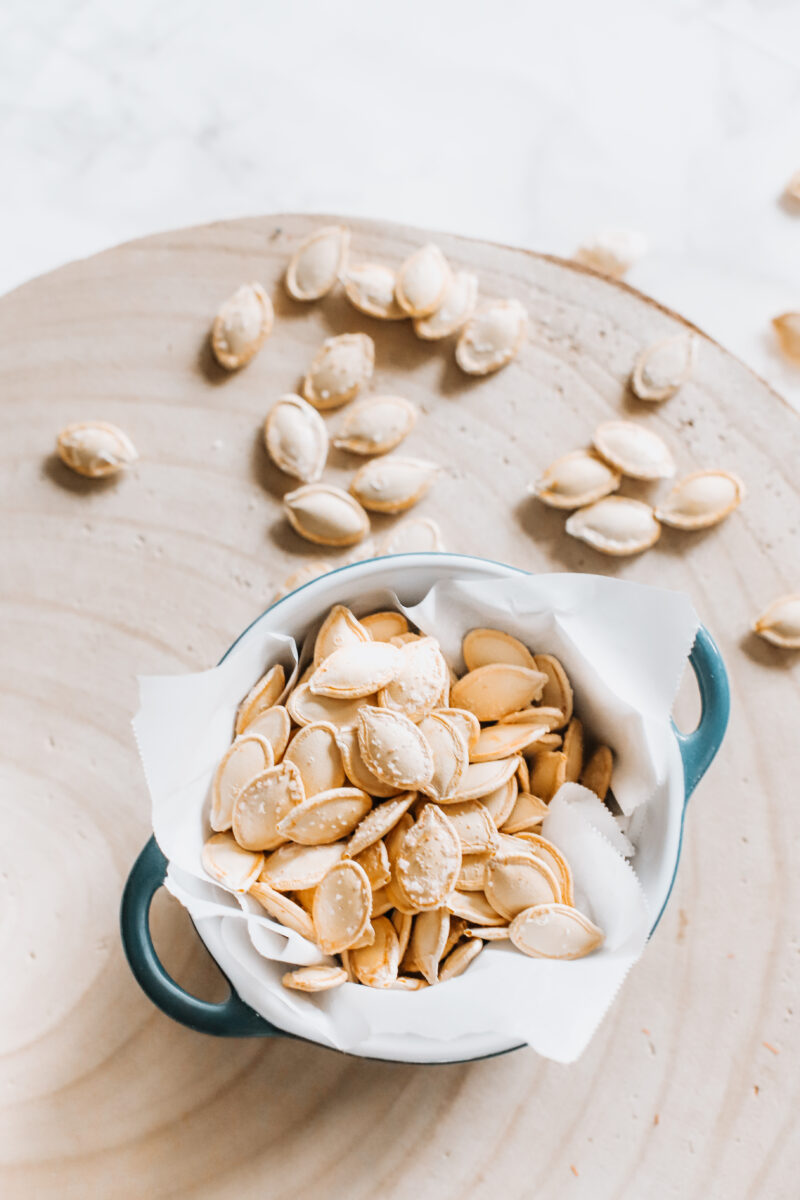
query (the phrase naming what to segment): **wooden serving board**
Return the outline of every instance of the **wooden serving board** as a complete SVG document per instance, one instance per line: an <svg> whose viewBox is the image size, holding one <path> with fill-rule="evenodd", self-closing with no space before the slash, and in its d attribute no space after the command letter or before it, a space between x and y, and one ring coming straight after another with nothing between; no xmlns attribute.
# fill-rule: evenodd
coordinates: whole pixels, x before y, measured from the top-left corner
<svg viewBox="0 0 800 1200"><path fill-rule="evenodd" d="M779 398L722 348L703 338L696 376L665 406L641 406L625 388L637 349L681 327L682 320L628 288L561 261L489 244L436 235L450 261L478 272L483 295L517 296L531 312L531 336L518 361L493 378L469 380L453 364L453 345L420 343L408 323L379 323L356 313L339 292L313 306L290 302L279 283L293 245L326 218L279 215L155 236L63 268L0 299L0 453L2 457L0 946L0 1192L7 1200L166 1197L517 1198L794 1197L800 1168L797 990L800 979L798 847L798 656L783 654L748 634L751 619L775 596L800 585L800 421ZM405 394L425 411L406 448L440 461L448 470L418 511L439 521L447 547L535 570L594 571L686 590L721 645L732 678L734 707L728 743L691 804L682 863L668 914L581 1062L565 1069L525 1051L475 1064L425 1068L365 1062L292 1041L223 1041L196 1035L154 1011L129 974L118 938L118 902L127 871L149 832L148 800L131 733L138 673L173 673L211 666L309 552L281 517L280 494L293 485L268 464L261 442L262 419L279 394L295 389L322 337L353 329L376 339L375 389ZM693 536L665 530L658 547L637 560L607 560L564 534L564 517L528 497L527 486L553 457L586 443L601 418L637 416L665 435L683 472L711 465L734 469L748 484L748 501L722 527ZM240 374L226 375L210 359L205 336L218 302L247 279L261 279L276 303L276 330L257 360ZM50 453L60 427L87 417L116 421L134 438L142 461L121 480L94 484L70 474ZM164 896L155 909L159 949L180 980L201 994L219 998L225 991L181 910ZM431 235L392 224L353 221L353 257L397 262ZM333 453L328 478L346 482L352 463Z"/></svg>

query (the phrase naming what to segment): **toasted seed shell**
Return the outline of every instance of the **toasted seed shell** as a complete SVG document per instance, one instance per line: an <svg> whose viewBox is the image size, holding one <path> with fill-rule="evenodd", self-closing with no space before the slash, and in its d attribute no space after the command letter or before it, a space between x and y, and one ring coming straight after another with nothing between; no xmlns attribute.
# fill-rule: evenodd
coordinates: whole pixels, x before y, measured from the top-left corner
<svg viewBox="0 0 800 1200"><path fill-rule="evenodd" d="M361 625L367 629L374 642L388 642L394 637L410 632L408 622L404 615L394 611L388 610L378 612L365 617L361 618Z"/></svg>
<svg viewBox="0 0 800 1200"><path fill-rule="evenodd" d="M787 594L774 601L754 623L753 628L755 632L775 646L785 649L800 649L800 594Z"/></svg>
<svg viewBox="0 0 800 1200"><path fill-rule="evenodd" d="M440 707L435 710L439 715L447 718L459 731L464 738L470 751L475 748L481 731L480 723L475 715L466 709L453 707Z"/></svg>
<svg viewBox="0 0 800 1200"><path fill-rule="evenodd" d="M286 394L279 399L270 411L265 421L264 436L266 449L273 461L280 470L307 483L315 482L321 478L328 454L328 434L324 423L318 412L302 398L293 394Z"/></svg>
<svg viewBox="0 0 800 1200"><path fill-rule="evenodd" d="M563 752L566 756L565 773L565 782L575 782L579 779L583 766L583 726L578 718L573 717L565 732L563 742Z"/></svg>
<svg viewBox="0 0 800 1200"><path fill-rule="evenodd" d="M412 915L399 912L400 911L394 910L390 918L397 934L399 946L399 954L401 962L404 957L409 944L414 919Z"/></svg>
<svg viewBox="0 0 800 1200"><path fill-rule="evenodd" d="M526 706L540 697L547 678L538 670L506 663L493 663L468 672L451 689L451 705L469 710L482 722L495 721Z"/></svg>
<svg viewBox="0 0 800 1200"><path fill-rule="evenodd" d="M315 579L333 570L332 564L326 560L317 559L308 562L287 576L275 593L272 602L274 603Z"/></svg>
<svg viewBox="0 0 800 1200"><path fill-rule="evenodd" d="M368 697L392 682L399 667L401 655L398 648L388 643L370 641L344 646L326 657L314 672L309 681L309 686L313 694L340 699Z"/></svg>
<svg viewBox="0 0 800 1200"><path fill-rule="evenodd" d="M660 536L661 528L650 505L628 497L608 497L591 505L578 510L570 516L566 523L566 532L603 553L613 556L626 556L639 553L653 546Z"/></svg>
<svg viewBox="0 0 800 1200"><path fill-rule="evenodd" d="M541 706L553 709L559 709L563 714L563 724L568 723L573 713L573 691L566 673L561 663L555 656L548 654L536 654L535 659L536 669L548 676L541 697Z"/></svg>
<svg viewBox="0 0 800 1200"><path fill-rule="evenodd" d="M368 876L373 892L385 888L391 877L391 868L385 844L382 840L377 840L356 856L353 856Z"/></svg>
<svg viewBox="0 0 800 1200"><path fill-rule="evenodd" d="M513 812L519 791L518 778L516 772L501 785L488 794L481 797L481 802L491 816L496 828L502 828Z"/></svg>
<svg viewBox="0 0 800 1200"><path fill-rule="evenodd" d="M462 654L468 671L472 671L484 666L501 663L534 669L534 659L527 647L518 638L499 630L488 628L476 628L471 630L464 636L462 644Z"/></svg>
<svg viewBox="0 0 800 1200"><path fill-rule="evenodd" d="M542 821L548 812L548 805L537 796L527 791L520 791L517 796L513 807L505 822L500 827L502 832L512 835L532 829Z"/></svg>
<svg viewBox="0 0 800 1200"><path fill-rule="evenodd" d="M414 919L409 946L410 953L420 972L428 983L434 986L438 981L438 970L450 929L450 913L445 907L419 913Z"/></svg>
<svg viewBox="0 0 800 1200"><path fill-rule="evenodd" d="M591 450L579 450L567 454L557 459L551 464L533 487L533 493L546 504L559 509L573 509L586 506L618 490L622 479L622 475Z"/></svg>
<svg viewBox="0 0 800 1200"><path fill-rule="evenodd" d="M250 851L275 849L286 840L286 835L281 832L282 819L296 806L301 805L305 798L300 774L294 763L284 762L279 765L268 768L259 774L237 793L233 804L232 823L234 838L244 848Z"/></svg>
<svg viewBox="0 0 800 1200"><path fill-rule="evenodd" d="M561 728L565 723L563 711L557 707L541 703L507 715L501 720L500 724L507 725L514 725L521 724L525 725L542 726L544 730L548 731ZM548 673L548 682L545 686L545 691L550 685L550 677ZM547 674L541 666L536 668ZM544 659L550 656L538 656Z"/></svg>
<svg viewBox="0 0 800 1200"><path fill-rule="evenodd" d="M479 853L492 854L498 843L497 831L489 811L477 799L448 805L447 815L458 835L461 845L462 855Z"/></svg>
<svg viewBox="0 0 800 1200"><path fill-rule="evenodd" d="M392 456L366 462L356 473L350 485L351 494L368 510L383 513L395 513L406 511L421 499L429 491L440 469L436 464L420 459Z"/></svg>
<svg viewBox="0 0 800 1200"><path fill-rule="evenodd" d="M351 968L356 977L361 983L374 988L390 988L396 983L400 958L397 934L390 920L386 917L379 917L373 921L374 939L369 947L352 949L349 955Z"/></svg>
<svg viewBox="0 0 800 1200"><path fill-rule="evenodd" d="M337 731L338 743L341 754L346 776L352 784L376 798L395 797L400 789L381 780L371 772L364 761L359 745L357 729L351 726Z"/></svg>
<svg viewBox="0 0 800 1200"><path fill-rule="evenodd" d="M549 802L566 780L567 757L562 751L545 751L535 756L533 771L531 775L531 787L534 794L545 802Z"/></svg>
<svg viewBox="0 0 800 1200"><path fill-rule="evenodd" d="M466 741L457 727L446 717L439 712L433 712L423 718L418 727L430 746L434 764L433 774L428 782L420 787L422 791L435 800L440 801L454 796L463 778L469 759Z"/></svg>
<svg viewBox="0 0 800 1200"><path fill-rule="evenodd" d="M444 905L450 912L474 924L491 927L496 926L507 926L507 920L495 911L484 894L476 891L463 892L454 890L445 898Z"/></svg>
<svg viewBox="0 0 800 1200"><path fill-rule="evenodd" d="M320 965L315 965L298 968L284 974L281 981L284 987L310 993L314 993L329 990L340 986L348 981L348 973L343 968Z"/></svg>
<svg viewBox="0 0 800 1200"><path fill-rule="evenodd" d="M510 758L481 763L470 763L454 797L456 801L480 799L495 792L516 774L518 757L514 756Z"/></svg>
<svg viewBox="0 0 800 1200"><path fill-rule="evenodd" d="M371 636L367 630L348 608L342 605L334 605L320 628L315 641L314 652L314 666L319 667L325 659L335 651L345 647L366 643L371 640Z"/></svg>
<svg viewBox="0 0 800 1200"><path fill-rule="evenodd" d="M601 800L605 800L611 781L613 765L613 755L609 747L602 745L597 747L584 765L580 778L580 783L595 793Z"/></svg>
<svg viewBox="0 0 800 1200"><path fill-rule="evenodd" d="M310 940L314 942L315 932L311 918L304 908L283 893L277 891L261 880L252 884L249 892L275 920Z"/></svg>
<svg viewBox="0 0 800 1200"><path fill-rule="evenodd" d="M470 762L483 762L506 758L512 755L520 754L530 746L537 742L547 731L546 724L506 724L500 723L483 728L476 745L470 753Z"/></svg>
<svg viewBox="0 0 800 1200"><path fill-rule="evenodd" d="M624 230L603 230L593 235L579 247L574 260L612 278L619 279L648 251L647 239L639 232Z"/></svg>
<svg viewBox="0 0 800 1200"><path fill-rule="evenodd" d="M407 315L399 305L395 299L396 272L386 265L369 262L353 266L347 271L343 281L346 295L355 308L364 313L378 319L387 320L405 319Z"/></svg>
<svg viewBox="0 0 800 1200"><path fill-rule="evenodd" d="M214 355L220 365L229 370L239 369L249 363L270 335L274 321L274 312L271 300L259 283L242 284L221 306L213 322L211 333L211 344Z"/></svg>
<svg viewBox="0 0 800 1200"><path fill-rule="evenodd" d="M789 311L772 318L772 324L777 334L782 351L789 357L800 362L800 312Z"/></svg>
<svg viewBox="0 0 800 1200"><path fill-rule="evenodd" d="M639 399L652 402L660 402L672 397L691 376L697 354L697 338L692 332L683 332L672 337L658 341L645 349L637 357L631 377L631 388Z"/></svg>
<svg viewBox="0 0 800 1200"><path fill-rule="evenodd" d="M514 854L502 853L491 859L487 867L485 892L490 905L510 922L520 912L536 905L562 902L561 891L557 877L545 862L525 852Z"/></svg>
<svg viewBox="0 0 800 1200"><path fill-rule="evenodd" d="M244 732L255 719L266 710L275 706L285 686L285 674L283 666L279 663L268 670L256 683L238 707L235 725L235 732L237 736Z"/></svg>
<svg viewBox="0 0 800 1200"><path fill-rule="evenodd" d="M430 747L418 728L404 714L364 704L358 715L358 734L361 753L369 770L385 783L401 788L416 789L428 783L432 777L434 765Z"/></svg>
<svg viewBox="0 0 800 1200"><path fill-rule="evenodd" d="M345 776L341 753L337 741L337 729L329 723L318 722L300 728L294 736L286 751L284 761L293 762L298 770L303 784L305 797L309 798L319 793L341 788L345 780Z"/></svg>
<svg viewBox="0 0 800 1200"><path fill-rule="evenodd" d="M517 840L530 847L537 858L541 859L551 871L558 881L561 894L560 901L565 905L574 905L574 886L572 872L568 862L559 849L550 841L538 833L525 831L517 835Z"/></svg>
<svg viewBox="0 0 800 1200"><path fill-rule="evenodd" d="M413 253L402 264L397 274L395 289L395 297L401 309L411 317L423 317L435 312L442 303L451 279L451 271L445 258L438 246L429 243Z"/></svg>
<svg viewBox="0 0 800 1200"><path fill-rule="evenodd" d="M518 300L493 300L481 305L463 326L455 351L456 361L461 370L472 375L484 375L497 370L508 364L518 353L527 332L527 313Z"/></svg>
<svg viewBox="0 0 800 1200"><path fill-rule="evenodd" d="M419 722L437 707L448 680L447 664L435 639L422 637L407 641L401 648L398 664L393 680L379 692L379 705L390 710L401 713L414 722Z"/></svg>
<svg viewBox="0 0 800 1200"><path fill-rule="evenodd" d="M338 436L333 440L336 447L360 455L381 455L396 447L410 433L417 421L418 411L415 405L401 397L393 395L382 395L363 399L351 407L346 414Z"/></svg>
<svg viewBox="0 0 800 1200"><path fill-rule="evenodd" d="M317 409L326 410L336 408L348 402L371 377L374 365L374 342L367 334L357 333L327 338L313 360L303 384L303 397Z"/></svg>
<svg viewBox="0 0 800 1200"><path fill-rule="evenodd" d="M399 975L392 986L394 990L408 991L406 992L421 990L429 986L424 979L406 975Z"/></svg>
<svg viewBox="0 0 800 1200"><path fill-rule="evenodd" d="M520 756L515 777L520 791L527 793L530 789L530 774L528 764L525 758Z"/></svg>
<svg viewBox="0 0 800 1200"><path fill-rule="evenodd" d="M422 552L439 552L445 549L440 530L436 522L428 518L412 517L394 526L379 543L379 552L384 555L404 554Z"/></svg>
<svg viewBox="0 0 800 1200"><path fill-rule="evenodd" d="M389 834L398 824L416 798L416 791L408 791L372 808L358 825L347 845L347 854L354 858L372 845Z"/></svg>
<svg viewBox="0 0 800 1200"><path fill-rule="evenodd" d="M647 426L635 422L623 420L612 420L600 424L594 432L593 443L598 453L615 469L633 478L647 481L670 477L675 474L675 464L667 445L660 436Z"/></svg>
<svg viewBox="0 0 800 1200"><path fill-rule="evenodd" d="M264 864L264 854L248 852L238 844L230 832L226 831L213 834L204 845L201 857L202 866L209 876L230 890L238 892L246 892L257 878Z"/></svg>
<svg viewBox="0 0 800 1200"><path fill-rule="evenodd" d="M359 711L366 701L362 698L346 699L339 699L323 696L313 695L307 682L298 685L288 696L286 706L291 717L298 725L306 725L314 723L329 723L338 729L355 726Z"/></svg>
<svg viewBox="0 0 800 1200"><path fill-rule="evenodd" d="M351 860L344 860L332 866L316 888L313 909L313 919L317 942L324 953L334 954L350 948L360 941L371 925L372 893L366 873L359 865Z"/></svg>
<svg viewBox="0 0 800 1200"><path fill-rule="evenodd" d="M315 795L292 808L280 822L278 828L283 837L304 845L316 845L329 844L350 835L371 807L371 798L358 788L338 787Z"/></svg>
<svg viewBox="0 0 800 1200"><path fill-rule="evenodd" d="M259 735L271 745L275 764L280 761L285 751L289 738L291 723L287 710L284 706L274 705L272 707L262 710L247 723L246 734L252 736Z"/></svg>
<svg viewBox="0 0 800 1200"><path fill-rule="evenodd" d="M286 289L292 298L302 301L312 301L321 298L332 289L344 267L350 240L350 233L346 226L336 225L321 228L315 231L300 244L291 258L285 277Z"/></svg>
<svg viewBox="0 0 800 1200"><path fill-rule="evenodd" d="M138 458L138 453L128 435L118 427L110 423L101 421L84 421L69 425L60 432L57 439L57 451L62 461L76 473L89 478L102 478L110 476L132 465Z"/></svg>
<svg viewBox="0 0 800 1200"><path fill-rule="evenodd" d="M284 509L291 524L298 534L313 543L332 546L349 546L359 541L369 532L369 517L356 499L340 488L320 483L305 485L286 494L283 499Z"/></svg>
<svg viewBox="0 0 800 1200"><path fill-rule="evenodd" d="M330 868L344 857L346 847L344 842L326 845L306 846L291 843L282 845L267 857L258 879L281 892L316 889Z"/></svg>
<svg viewBox="0 0 800 1200"><path fill-rule="evenodd" d="M461 944L455 947L443 962L439 974L439 982L443 983L462 974L481 952L483 948L483 942L474 937L472 940Z"/></svg>
<svg viewBox="0 0 800 1200"><path fill-rule="evenodd" d="M468 927L465 931L465 937L470 938L476 938L486 941L500 941L509 939L510 931L510 925L502 925L489 927L483 926L474 926Z"/></svg>
<svg viewBox="0 0 800 1200"><path fill-rule="evenodd" d="M600 946L604 938L603 932L583 914L574 908L559 904L547 904L532 907L518 914L511 924L510 933L512 944L519 950L532 957L538 957L570 960L585 956Z"/></svg>
<svg viewBox="0 0 800 1200"><path fill-rule="evenodd" d="M271 744L261 736L245 735L234 741L221 760L216 772L212 789L212 802L210 816L211 827L216 831L231 829L234 799L239 790L262 771L274 764L274 756Z"/></svg>
<svg viewBox="0 0 800 1200"><path fill-rule="evenodd" d="M420 910L428 910L442 906L446 896L454 889L461 866L461 844L455 827L442 810L433 804L425 804L417 822L404 835L400 844L394 867L396 879L404 894Z"/></svg>
<svg viewBox="0 0 800 1200"><path fill-rule="evenodd" d="M456 890L467 891L483 891L485 886L486 866L491 856L491 852L473 853L466 853L462 851L462 862L456 886Z"/></svg>
<svg viewBox="0 0 800 1200"><path fill-rule="evenodd" d="M414 331L422 340L438 340L449 336L459 330L471 316L475 308L478 292L478 277L471 272L461 271L452 274L441 301L436 310L426 317L418 317L414 319Z"/></svg>
<svg viewBox="0 0 800 1200"><path fill-rule="evenodd" d="M695 530L707 528L718 523L740 504L745 494L744 485L738 477L730 472L719 470L701 470L686 476L675 485L665 499L655 510L655 516L660 522L683 530Z"/></svg>

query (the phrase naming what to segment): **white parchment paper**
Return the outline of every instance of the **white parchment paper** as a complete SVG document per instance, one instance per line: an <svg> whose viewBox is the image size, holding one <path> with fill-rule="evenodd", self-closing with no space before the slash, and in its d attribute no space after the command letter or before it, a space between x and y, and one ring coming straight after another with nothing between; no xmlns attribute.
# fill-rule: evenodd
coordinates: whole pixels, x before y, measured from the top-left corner
<svg viewBox="0 0 800 1200"><path fill-rule="evenodd" d="M237 704L267 667L280 660L292 679L303 651L290 638L269 631L262 620L250 629L218 667L200 674L140 679L141 707L133 723L151 795L154 834L170 865L165 886L184 904L202 932L205 922L215 922L226 948L226 972L240 996L275 1025L338 1048L355 1050L368 1039L387 1034L451 1040L468 1034L499 1033L528 1043L543 1056L571 1062L584 1050L628 971L643 949L653 918L629 857L633 849L604 805L577 784L566 784L552 801L541 831L564 852L574 871L577 904L606 931L603 948L583 960L564 962L529 959L504 942L489 945L463 976L415 993L378 991L351 983L327 993L306 995L284 989L279 980L290 965L329 961L309 941L274 922L252 898L228 893L204 874L199 856L210 831L208 816L212 775L231 738ZM391 592L373 593L352 607L360 616L379 607L399 607L425 632L438 638L452 667L464 671L459 649L464 632L476 626L492 626L516 635L537 652L552 652L562 661L575 689L576 710L592 737L610 744L615 754L613 792L626 815L645 804L665 777L673 736L669 716L677 687L699 623L690 602L682 594L599 577L566 574L481 581L441 581L414 607L404 607Z"/></svg>

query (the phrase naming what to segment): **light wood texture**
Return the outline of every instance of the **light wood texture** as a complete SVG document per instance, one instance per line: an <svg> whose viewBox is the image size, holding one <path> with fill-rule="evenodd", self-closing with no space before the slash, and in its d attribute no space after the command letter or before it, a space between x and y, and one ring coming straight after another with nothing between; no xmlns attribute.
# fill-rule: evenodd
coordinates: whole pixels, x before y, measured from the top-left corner
<svg viewBox="0 0 800 1200"><path fill-rule="evenodd" d="M518 362L495 377L470 381L453 365L452 344L419 343L408 323L382 324L355 313L340 292L310 307L289 301L279 281L293 244L323 219L280 215L155 236L64 268L0 299L0 454L2 458L0 947L0 1192L6 1198L167 1197L450 1197L726 1198L795 1196L800 1169L797 993L800 980L798 913L798 660L750 636L749 622L774 596L800 586L798 515L800 421L781 401L729 354L704 339L694 380L662 407L638 404L625 388L637 349L678 327L677 319L623 286L534 254L443 236L437 239L453 262L478 272L483 295L518 296L532 314L531 336ZM732 679L734 707L728 743L691 805L680 872L667 916L584 1058L568 1069L524 1051L472 1065L421 1068L365 1062L289 1041L216 1041L180 1028L151 1008L128 972L119 942L116 912L124 879L149 830L148 801L129 725L136 703L135 675L210 666L310 551L283 521L278 496L294 484L268 465L260 428L271 402L295 387L324 335L367 330L378 348L374 389L403 393L425 409L406 449L441 461L448 470L418 510L439 520L448 549L504 560L531 570L590 570L687 590L721 645ZM747 503L721 527L695 536L665 530L658 547L636 561L607 560L563 534L564 517L526 496L527 485L554 456L587 442L598 420L626 413L664 432L683 472L706 465L733 468L749 486ZM277 306L275 332L251 367L229 376L211 363L205 336L217 305L241 280L262 280ZM135 439L142 461L117 483L83 482L50 457L56 433L67 422L94 417L117 422ZM181 980L204 994L222 994L216 974L180 909L166 898L155 906L160 948ZM397 263L429 234L388 224L353 222L353 256ZM346 481L354 462L333 452L328 478Z"/></svg>

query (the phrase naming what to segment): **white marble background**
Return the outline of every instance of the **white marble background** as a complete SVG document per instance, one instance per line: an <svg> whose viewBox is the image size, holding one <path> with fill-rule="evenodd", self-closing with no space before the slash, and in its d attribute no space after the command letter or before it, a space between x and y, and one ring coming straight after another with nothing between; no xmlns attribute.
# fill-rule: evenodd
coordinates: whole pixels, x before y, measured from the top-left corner
<svg viewBox="0 0 800 1200"><path fill-rule="evenodd" d="M292 209L383 216L569 255L584 235L603 225L641 229L651 240L651 253L630 274L629 281L691 318L747 361L800 408L800 368L780 359L769 317L800 304L800 214L780 199L786 179L800 167L800 3L796 0L363 0L0 0L0 291L73 258L148 232L225 217Z"/></svg>

